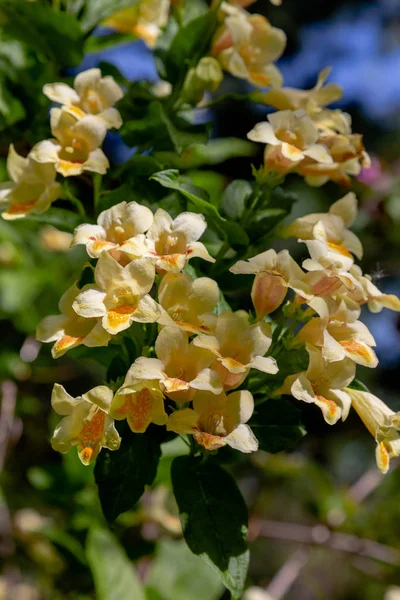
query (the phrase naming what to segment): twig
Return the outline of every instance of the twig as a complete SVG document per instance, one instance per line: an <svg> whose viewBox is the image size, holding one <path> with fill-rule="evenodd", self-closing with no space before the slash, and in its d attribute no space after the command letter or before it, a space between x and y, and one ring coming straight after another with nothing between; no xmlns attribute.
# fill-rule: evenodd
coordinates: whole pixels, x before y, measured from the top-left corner
<svg viewBox="0 0 400 600"><path fill-rule="evenodd" d="M1 397L0 420L0 471L2 471L4 464L10 438L12 434L14 420L17 392L17 388L14 382L10 380L6 380L1 385Z"/></svg>
<svg viewBox="0 0 400 600"><path fill-rule="evenodd" d="M266 590L274 600L281 600L286 594L299 575L304 566L307 564L309 557L309 551L306 549L298 549L292 554L273 578L266 589Z"/></svg>

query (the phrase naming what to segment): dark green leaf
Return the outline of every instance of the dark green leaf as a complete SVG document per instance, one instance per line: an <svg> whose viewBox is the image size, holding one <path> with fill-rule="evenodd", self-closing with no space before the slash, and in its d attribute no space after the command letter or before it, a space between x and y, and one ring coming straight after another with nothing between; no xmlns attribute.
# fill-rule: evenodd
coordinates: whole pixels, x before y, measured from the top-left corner
<svg viewBox="0 0 400 600"><path fill-rule="evenodd" d="M101 505L105 516L109 522L113 522L119 514L132 508L142 495L146 485L150 485L155 477L161 452L159 441L154 440L149 432L142 434L133 434L125 425L122 435L121 448L117 451L103 450L98 457L95 468L95 478L98 486Z"/></svg>
<svg viewBox="0 0 400 600"><path fill-rule="evenodd" d="M213 35L218 23L217 14L217 10L209 10L209 11L190 21L185 25L179 29L163 59L167 79L172 83L178 82L191 64L197 64L198 60L207 53Z"/></svg>
<svg viewBox="0 0 400 600"><path fill-rule="evenodd" d="M140 0L86 0L86 9L82 19L81 24L84 31L88 31L95 27L99 23L114 13L121 9L128 7L132 7Z"/></svg>
<svg viewBox="0 0 400 600"><path fill-rule="evenodd" d="M231 220L239 220L242 216L244 212L248 198L251 196L253 190L251 184L245 180L235 180L229 184L225 190L221 200L221 209Z"/></svg>
<svg viewBox="0 0 400 600"><path fill-rule="evenodd" d="M357 379L354 379L349 385L348 387L356 390L370 393L370 391L366 385L364 383Z"/></svg>
<svg viewBox="0 0 400 600"><path fill-rule="evenodd" d="M51 208L43 213L36 215L30 215L25 218L26 221L36 221L45 224L52 225L64 231L72 232L77 226L83 222L82 217L68 210L60 208Z"/></svg>
<svg viewBox="0 0 400 600"><path fill-rule="evenodd" d="M227 239L232 247L241 246L247 247L250 241L248 236L246 232L240 224L236 222L231 221L227 221L224 225L224 230L226 234Z"/></svg>
<svg viewBox="0 0 400 600"><path fill-rule="evenodd" d="M137 39L136 35L130 34L111 33L107 35L95 35L91 36L87 39L85 43L84 48L85 53L100 51L110 47L116 46L116 45L133 41Z"/></svg>
<svg viewBox="0 0 400 600"><path fill-rule="evenodd" d="M133 566L113 535L110 531L98 528L94 528L89 531L87 539L86 552L94 580L97 600L145 600L146 597L142 586L138 578L135 573Z"/></svg>
<svg viewBox="0 0 400 600"><path fill-rule="evenodd" d="M306 432L301 423L300 416L300 411L289 402L285 397L280 398L270 398L264 403L256 407L255 411L249 423L255 434L259 442L259 448L268 452L274 453L295 448Z"/></svg>
<svg viewBox="0 0 400 600"><path fill-rule="evenodd" d="M7 20L5 26L8 35L27 44L34 50L42 54L57 64L64 66L73 66L79 63L83 57L83 35L80 24L77 18L70 14L55 11L48 5L36 2L32 3L25 0L0 0L0 9Z"/></svg>
<svg viewBox="0 0 400 600"><path fill-rule="evenodd" d="M231 476L216 464L204 463L199 459L189 456L177 457L172 464L171 476L175 496L178 506L185 540L191 551L205 560L220 576L224 584L228 588L235 599L240 598L244 587L249 559L245 538L247 531L247 508L239 490Z"/></svg>

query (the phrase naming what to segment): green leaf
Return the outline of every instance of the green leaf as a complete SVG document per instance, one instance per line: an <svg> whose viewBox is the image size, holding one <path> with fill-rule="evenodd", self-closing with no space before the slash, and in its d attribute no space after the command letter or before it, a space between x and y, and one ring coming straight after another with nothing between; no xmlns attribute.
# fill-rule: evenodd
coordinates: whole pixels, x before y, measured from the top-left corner
<svg viewBox="0 0 400 600"><path fill-rule="evenodd" d="M121 34L116 32L106 35L94 35L89 37L86 41L84 47L84 53L97 52L120 44L129 42L137 40L137 36L130 34Z"/></svg>
<svg viewBox="0 0 400 600"><path fill-rule="evenodd" d="M217 14L217 10L209 10L209 11L190 21L185 25L179 29L163 59L167 79L172 83L179 82L190 65L196 64L201 57L207 54L214 32L218 24Z"/></svg>
<svg viewBox="0 0 400 600"><path fill-rule="evenodd" d="M153 174L150 179L155 180L164 187L178 191L192 203L198 212L202 213L206 218L208 217L215 224L221 228L225 227L226 221L220 214L217 208L209 202L208 195L203 189L188 183L182 182L179 176L179 171L173 169L169 169Z"/></svg>
<svg viewBox="0 0 400 600"><path fill-rule="evenodd" d="M159 542L155 558L152 563L147 581L147 585L153 590L159 592L162 600L206 600L218 600L221 596L223 589L219 577L210 569L206 566L202 560L191 553L184 542L165 539Z"/></svg>
<svg viewBox="0 0 400 600"><path fill-rule="evenodd" d="M356 390L370 393L370 391L366 385L364 383L357 379L354 379L348 386L349 388L354 389Z"/></svg>
<svg viewBox="0 0 400 600"><path fill-rule="evenodd" d="M94 28L99 23L114 13L121 9L128 7L133 7L140 0L86 0L86 9L81 22L82 27L85 32Z"/></svg>
<svg viewBox="0 0 400 600"><path fill-rule="evenodd" d="M26 115L26 113L23 104L10 92L6 86L6 82L2 79L0 79L0 128L3 129L12 125L23 119Z"/></svg>
<svg viewBox="0 0 400 600"><path fill-rule="evenodd" d="M181 519L184 537L188 546L193 553L199 556L219 574L224 584L228 588L235 599L239 599L243 591L249 562L249 554L245 540L247 529L247 509L237 485L229 474L216 464L206 463L191 456L177 457L172 464L171 476L173 488Z"/></svg>
<svg viewBox="0 0 400 600"><path fill-rule="evenodd" d="M4 27L10 37L23 42L33 50L42 54L49 59L62 66L73 66L79 63L83 57L83 33L78 19L71 14L54 11L51 6L37 2L33 3L22 0L0 0L0 9L6 20Z"/></svg>
<svg viewBox="0 0 400 600"><path fill-rule="evenodd" d="M233 220L237 220L241 218L245 210L247 200L251 195L253 190L251 184L245 180L234 180L229 184L225 190L221 200L221 209L227 216Z"/></svg>
<svg viewBox="0 0 400 600"><path fill-rule="evenodd" d="M149 432L142 434L133 434L124 423L121 446L118 451L112 451L105 449L101 452L96 462L95 471L95 479L98 486L100 500L103 512L107 521L112 522L116 519L118 515L132 508L142 495L146 485L151 485L156 475L158 462L161 454L160 443L153 438Z"/></svg>
<svg viewBox="0 0 400 600"><path fill-rule="evenodd" d="M219 298L216 306L213 312L218 315L223 312L229 311L230 312L232 310L229 304L226 300L221 290L219 292Z"/></svg>
<svg viewBox="0 0 400 600"><path fill-rule="evenodd" d="M300 440L306 435L306 431L303 426L300 419L301 412L287 399L283 398L270 398L264 403L256 407L255 411L249 423L255 434L259 442L259 449L272 453L276 453L285 450L291 450L296 447Z"/></svg>
<svg viewBox="0 0 400 600"><path fill-rule="evenodd" d="M40 223L52 225L64 231L71 232L80 224L83 222L82 217L68 210L59 208L51 208L43 213L36 215L30 215L25 218L26 221L35 221Z"/></svg>
<svg viewBox="0 0 400 600"><path fill-rule="evenodd" d="M99 528L94 528L89 531L87 539L86 552L87 556L94 580L97 600L145 600L145 594L142 586L138 578L135 573L133 566L112 533L107 530Z"/></svg>

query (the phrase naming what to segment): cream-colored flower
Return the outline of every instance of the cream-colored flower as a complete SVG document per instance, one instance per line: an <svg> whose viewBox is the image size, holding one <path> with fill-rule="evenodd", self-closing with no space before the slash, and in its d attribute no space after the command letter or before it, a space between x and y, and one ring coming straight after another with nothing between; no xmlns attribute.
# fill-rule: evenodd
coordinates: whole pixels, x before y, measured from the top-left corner
<svg viewBox="0 0 400 600"><path fill-rule="evenodd" d="M226 445L245 453L249 453L258 450L258 442L249 426L244 424L250 419L254 409L254 402L252 394L248 391L242 390L231 393L227 396L223 393L216 395L205 391L197 392L193 402L193 409L187 408L175 411L168 418L167 429L180 434L192 434L195 440L202 446L208 450L215 450Z"/></svg>
<svg viewBox="0 0 400 600"><path fill-rule="evenodd" d="M197 390L204 390L216 394L222 393L222 386L219 375L209 368L214 359L214 355L209 350L197 347L191 342L189 343L187 335L181 328L174 325L164 327L159 334L155 343L155 350L158 358L151 358L141 357L136 360L129 371L128 376L132 379L140 381L156 380L160 382L161 390L171 399L180 404L191 401L194 397Z"/></svg>
<svg viewBox="0 0 400 600"><path fill-rule="evenodd" d="M224 390L231 390L242 384L252 367L266 373L274 374L278 372L278 367L275 360L270 357L264 357L272 342L271 326L265 322L249 325L249 314L243 311L221 313L218 317L214 336L202 334L193 339L193 344L198 347L209 349L216 357L212 367L220 376Z"/></svg>
<svg viewBox="0 0 400 600"><path fill-rule="evenodd" d="M271 90L262 95L262 101L266 104L271 106L277 110L290 110L294 111L302 108L309 116L313 116L321 112L322 108L341 99L343 94L343 90L339 85L332 83L325 84L326 80L331 70L329 66L319 74L316 85L310 90L304 90L292 88L283 88L275 90Z"/></svg>
<svg viewBox="0 0 400 600"><path fill-rule="evenodd" d="M130 327L134 321L145 323L156 322L160 315L160 310L159 306L148 293L153 285L155 274L154 264L152 258L141 258L133 260L124 267L105 251L98 260L95 270L95 284L85 286L84 290L77 296L73 304L73 308L78 315L86 319L99 318L105 330L114 335Z"/></svg>
<svg viewBox="0 0 400 600"><path fill-rule="evenodd" d="M32 159L32 154L25 158L19 155L11 143L7 160L7 168L11 181L0 184L0 209L5 209L2 213L2 217L7 220L22 218L29 214L38 214L46 211L59 196L61 189L60 184L56 182L56 170L52 164L41 164Z"/></svg>
<svg viewBox="0 0 400 600"><path fill-rule="evenodd" d="M269 170L286 173L294 169L306 159L316 164L329 165L333 162L330 152L320 140L318 129L304 110L300 109L295 111L289 110L281 111L268 115L268 121L258 123L247 135L250 140L266 144L264 159L265 165Z"/></svg>
<svg viewBox="0 0 400 600"><path fill-rule="evenodd" d="M67 252L70 247L72 238L72 234L67 232L62 231L50 225L45 225L39 232L39 238L41 246L46 250L50 252Z"/></svg>
<svg viewBox="0 0 400 600"><path fill-rule="evenodd" d="M110 407L110 414L114 419L119 420L126 419L131 430L135 433L144 433L151 422L157 425L165 425L167 421L167 416L164 406L164 395L160 388L160 384L158 380L138 380L131 377L129 371L123 385L116 393Z"/></svg>
<svg viewBox="0 0 400 600"><path fill-rule="evenodd" d="M189 275L179 273L166 273L160 283L158 293L158 300L164 311L157 323L161 325L175 324L189 333L211 332L215 326L216 316L211 314L219 300L219 288L215 281L206 277L200 277L193 281Z"/></svg>
<svg viewBox="0 0 400 600"><path fill-rule="evenodd" d="M400 310L400 300L395 294L383 294L373 282L371 276L366 274L363 274L361 269L358 265L354 265L350 270L350 274L354 277L358 285L348 296L360 304L368 303L368 307L371 312L376 313L381 312L385 308L399 312Z"/></svg>
<svg viewBox="0 0 400 600"><path fill-rule="evenodd" d="M72 306L76 298L85 288L79 289L75 283L63 295L60 300L59 305L60 315L51 315L44 318L37 327L36 334L37 340L46 343L51 342L55 342L52 351L52 356L57 359L69 350L80 345L84 345L89 347L106 346L111 338L110 334L103 329L100 318L93 318L89 319L81 317L73 310Z"/></svg>
<svg viewBox="0 0 400 600"><path fill-rule="evenodd" d="M349 272L354 264L354 259L351 253L347 249L340 245L328 244L319 240L305 240L310 255L309 259L304 260L302 264L303 268L310 272L310 276L305 278L306 282L312 286L315 295L328 295L335 292L340 293L341 285L344 285L349 291L353 291L360 286L355 277ZM330 288L333 284L334 289Z"/></svg>
<svg viewBox="0 0 400 600"><path fill-rule="evenodd" d="M107 76L103 78L100 69L94 68L82 72L77 75L74 81L73 88L64 83L56 83L44 85L43 92L49 99L66 107L76 117L81 118L88 114L96 115L103 120L107 128L114 128L119 129L123 123L119 112L113 105L123 97L123 92L112 76Z"/></svg>
<svg viewBox="0 0 400 600"><path fill-rule="evenodd" d="M35 145L31 152L31 158L40 163L53 163L57 171L65 177L79 175L85 171L94 172L104 174L109 166L108 160L100 148L107 131L104 121L95 115L86 115L80 119L72 114L65 108L54 108L50 110L51 130L56 139L44 140Z"/></svg>
<svg viewBox="0 0 400 600"><path fill-rule="evenodd" d="M121 9L116 12L104 22L105 25L113 28L122 33L131 33L144 40L148 47L154 48L163 27L167 24L170 7L170 0L139 0L134 6Z"/></svg>
<svg viewBox="0 0 400 600"><path fill-rule="evenodd" d="M378 360L372 346L376 346L375 340L364 323L358 320L361 311L359 305L345 296L338 296L335 300L329 297L321 298L314 298L309 304L319 315L308 322L302 329L298 335L298 339L304 342L308 342L321 349L322 357L328 362L336 362L348 357L356 363L367 367L374 368L378 365Z"/></svg>
<svg viewBox="0 0 400 600"><path fill-rule="evenodd" d="M304 282L305 274L302 270L292 258L287 250L282 250L278 254L272 249L251 258L247 261L239 261L229 269L233 274L255 274L256 276L253 283L251 295L258 319L261 319L275 310L280 306L285 298L289 288L293 290L302 297L311 299L313 294L310 286Z"/></svg>
<svg viewBox="0 0 400 600"><path fill-rule="evenodd" d="M94 461L103 447L115 450L119 448L121 439L114 425L114 421L108 414L109 407L113 397L113 392L107 386L99 386L76 398L69 395L61 385L54 384L51 400L52 407L58 414L64 417L57 426L51 441L53 449L66 454L73 446L77 446L78 455L83 465L88 465Z"/></svg>
<svg viewBox="0 0 400 600"><path fill-rule="evenodd" d="M340 254L343 254L343 249L355 255L361 260L363 252L361 243L358 237L347 228L352 225L357 215L357 199L354 193L350 192L342 198L331 205L328 213L315 213L298 218L282 231L282 236L293 236L305 241L308 240L319 240L323 242L330 248L334 250L338 250Z"/></svg>
<svg viewBox="0 0 400 600"><path fill-rule="evenodd" d="M119 262L128 262L132 259L148 254L153 248L153 244L142 235L151 227L153 220L153 215L150 209L135 202L122 202L99 214L97 225L85 224L79 225L75 230L71 245L85 244L88 254L93 258L98 258L103 251L107 251Z"/></svg>
<svg viewBox="0 0 400 600"><path fill-rule="evenodd" d="M221 7L225 17L224 22L217 31L212 42L211 54L218 59L224 69L236 77L247 80L255 86L266 87L280 87L282 83L282 76L278 68L273 64L282 54L286 46L286 36L283 31L272 26L264 16L257 14L250 14L238 7L223 3Z"/></svg>
<svg viewBox="0 0 400 600"><path fill-rule="evenodd" d="M187 212L181 213L178 217L174 219L164 210L160 208L155 212L153 223L147 233L147 238L154 243L155 250L153 254L156 258L156 266L158 270L176 273L180 272L188 261L194 257L200 257L210 262L216 262L209 254L204 244L198 241L207 227L205 219L202 215L195 213Z"/></svg>
<svg viewBox="0 0 400 600"><path fill-rule="evenodd" d="M307 371L288 376L280 389L273 395L290 394L296 399L315 404L321 409L325 420L328 424L335 424L340 418L346 420L350 407L350 397L344 389L355 378L356 364L349 358L334 362L329 362L324 359L320 349L308 343L306 346L310 359Z"/></svg>
<svg viewBox="0 0 400 600"><path fill-rule="evenodd" d="M350 396L352 406L356 411L368 430L374 437L377 443L376 452L376 459L377 465L382 473L386 473L389 468L390 459L400 456L400 424L399 413L395 413L382 401L371 393L348 388L344 391Z"/></svg>
<svg viewBox="0 0 400 600"><path fill-rule="evenodd" d="M349 186L351 181L350 177L359 175L362 167L368 168L370 165L370 159L368 155L365 151L361 135L357 134L344 135L339 133L337 134L323 133L319 138L318 143L323 145L327 150L331 158L330 162L323 163L307 156L297 167L297 172L301 175L305 177L305 181L311 186L320 186L331 180L343 186Z"/></svg>

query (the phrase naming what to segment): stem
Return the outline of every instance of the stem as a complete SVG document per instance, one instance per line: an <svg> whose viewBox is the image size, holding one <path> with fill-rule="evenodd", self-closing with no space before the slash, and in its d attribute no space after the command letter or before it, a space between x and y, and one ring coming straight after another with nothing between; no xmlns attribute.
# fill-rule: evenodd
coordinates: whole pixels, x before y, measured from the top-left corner
<svg viewBox="0 0 400 600"><path fill-rule="evenodd" d="M73 194L72 193L67 185L64 186L64 191L67 198L77 209L80 216L86 216L86 212L83 203Z"/></svg>
<svg viewBox="0 0 400 600"><path fill-rule="evenodd" d="M93 197L94 204L94 208L95 216L98 216L98 210L100 202L101 189L102 185L102 177L101 175L97 173L93 175L93 185L94 199Z"/></svg>

